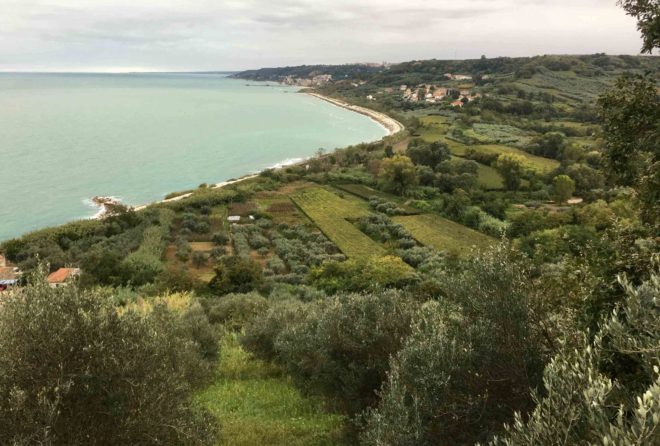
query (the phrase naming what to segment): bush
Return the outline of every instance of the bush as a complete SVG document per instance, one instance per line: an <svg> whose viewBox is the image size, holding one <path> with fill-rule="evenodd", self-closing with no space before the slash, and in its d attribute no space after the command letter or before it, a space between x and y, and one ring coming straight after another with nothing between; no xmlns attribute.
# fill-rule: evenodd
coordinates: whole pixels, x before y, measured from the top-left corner
<svg viewBox="0 0 660 446"><path fill-rule="evenodd" d="M215 432L211 418L191 403L192 387L190 369L205 366L199 345L191 339L187 324L163 307L156 307L152 313L143 316L131 311L120 315L111 303L111 296L101 291L81 291L74 286L53 289L41 282L4 297L0 320L0 443L20 445L34 444L95 445L137 444L146 445L200 445L212 442Z"/></svg>
<svg viewBox="0 0 660 446"><path fill-rule="evenodd" d="M266 312L260 314L245 327L243 335L240 340L242 346L248 351L254 354L261 359L272 361L278 356L278 352L275 347L275 341L278 335L288 326L295 323L303 317L308 306L299 301L290 299L276 302L271 305Z"/></svg>
<svg viewBox="0 0 660 446"><path fill-rule="evenodd" d="M237 292L242 293L251 291L260 285L262 280L262 270L260 265L252 260L236 256L223 258L215 268L215 276L209 284L209 288L219 295Z"/></svg>
<svg viewBox="0 0 660 446"><path fill-rule="evenodd" d="M356 291L392 287L401 287L414 282L416 278L415 271L411 268L398 257L389 255L381 257L373 257L366 259L352 259L342 262L330 261L315 269L310 273L310 282L315 286L331 294L341 291Z"/></svg>
<svg viewBox="0 0 660 446"><path fill-rule="evenodd" d="M208 318L211 323L216 324L223 324L228 327L235 330L239 329L259 315L268 309L268 303L266 299L257 293L249 293L247 294L230 294L217 298L211 299L206 302Z"/></svg>
<svg viewBox="0 0 660 446"><path fill-rule="evenodd" d="M597 444L609 445L660 444L660 371L658 361L660 354L660 307L657 302L660 291L660 278L656 275L636 289L623 282L627 297L624 305L603 324L592 341L583 334L575 347L566 344L546 368L544 374L545 393L535 393L536 408L529 418L523 418L519 413L503 438L496 438L489 444L509 446L534 444L553 445ZM625 359L636 373L633 385L611 377L603 369L617 356Z"/></svg>
<svg viewBox="0 0 660 446"><path fill-rule="evenodd" d="M306 310L282 329L275 339L276 361L284 366L299 387L308 393L324 396L331 405L346 413L354 414L377 402L375 391L379 388L388 368L389 356L397 352L410 330L410 323L417 304L396 290L382 293L342 295L308 304Z"/></svg>
<svg viewBox="0 0 660 446"><path fill-rule="evenodd" d="M382 398L377 409L368 412L363 440L366 445L461 445L487 439L489 434L500 429L503 423L513 418L515 409L524 413L533 408L529 390L539 385L542 366L540 331L534 324L528 271L518 262L508 259L506 251L501 249L470 261L458 271L438 277L439 287L447 298L440 303L428 302L415 320L411 335L393 359L391 370L381 393Z"/></svg>

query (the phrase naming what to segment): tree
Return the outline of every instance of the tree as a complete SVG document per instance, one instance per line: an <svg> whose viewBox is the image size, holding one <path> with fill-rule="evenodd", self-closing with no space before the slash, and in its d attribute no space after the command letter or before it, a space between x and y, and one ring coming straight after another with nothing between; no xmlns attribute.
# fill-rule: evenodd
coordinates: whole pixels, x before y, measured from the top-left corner
<svg viewBox="0 0 660 446"><path fill-rule="evenodd" d="M627 297L625 303L600 327L593 340L581 333L576 346L566 342L544 372L545 392L533 394L537 405L529 417L517 414L513 424L507 427L507 436L493 439L491 446L520 446L534 444L563 446L589 444L616 445L651 445L660 443L660 372L658 361L660 354L660 313L656 298L660 292L660 277L656 276L636 289L622 281ZM629 358L636 365L634 385L614 378L602 369L616 356Z"/></svg>
<svg viewBox="0 0 660 446"><path fill-rule="evenodd" d="M237 293L243 293L251 291L260 285L262 280L262 269L260 265L251 259L238 256L224 257L215 269L215 276L209 284L209 288L218 294Z"/></svg>
<svg viewBox="0 0 660 446"><path fill-rule="evenodd" d="M425 143L420 140L414 140L414 141L407 150L407 154L416 165L423 165L435 169L441 162L451 159L451 154L447 145L441 142Z"/></svg>
<svg viewBox="0 0 660 446"><path fill-rule="evenodd" d="M105 290L82 291L73 285L52 290L41 277L36 283L4 297L0 314L0 444L84 445L199 445L212 443L215 430L211 418L192 404L193 389L200 370L213 370L204 360L205 344L198 343L193 333L200 334L203 323L198 312L188 320L171 312L160 305L146 315L129 310L120 314L114 304L114 296ZM210 351L217 355L217 342L211 342ZM207 328L211 329L202 313Z"/></svg>
<svg viewBox="0 0 660 446"><path fill-rule="evenodd" d="M409 189L417 184L417 179L415 166L409 157L401 155L397 155L383 160L381 164L381 176L384 180L388 189L394 192L402 195L406 193Z"/></svg>
<svg viewBox="0 0 660 446"><path fill-rule="evenodd" d="M638 20L637 27L643 37L643 46L641 50L642 53L651 53L654 48L660 47L660 5L657 0L619 0L618 4L626 11L628 15L634 17Z"/></svg>
<svg viewBox="0 0 660 446"><path fill-rule="evenodd" d="M534 153L538 155L555 159L558 159L567 143L564 134L557 132L547 132L536 140L536 145Z"/></svg>
<svg viewBox="0 0 660 446"><path fill-rule="evenodd" d="M575 182L571 178L566 175L557 175L553 180L553 190L555 198L560 204L565 202L571 197L575 190Z"/></svg>
<svg viewBox="0 0 660 446"><path fill-rule="evenodd" d="M493 166L503 177L506 188L510 190L517 190L520 186L522 178L523 166L525 161L523 157L519 155L506 153L500 155L494 163Z"/></svg>

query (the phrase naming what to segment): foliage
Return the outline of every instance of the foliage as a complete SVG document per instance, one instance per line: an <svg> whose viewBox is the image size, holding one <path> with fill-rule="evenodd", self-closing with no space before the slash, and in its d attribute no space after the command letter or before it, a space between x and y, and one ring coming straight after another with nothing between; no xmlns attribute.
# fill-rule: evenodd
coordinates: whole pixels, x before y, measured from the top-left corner
<svg viewBox="0 0 660 446"><path fill-rule="evenodd" d="M387 189L398 194L403 195L412 187L416 185L417 181L416 173L414 165L409 157L401 155L394 155L393 157L385 159L381 164L381 177L384 181Z"/></svg>
<svg viewBox="0 0 660 446"><path fill-rule="evenodd" d="M555 198L558 203L565 203L572 196L575 189L575 183L569 176L565 175L559 175L553 178L553 193Z"/></svg>
<svg viewBox="0 0 660 446"><path fill-rule="evenodd" d="M237 256L225 257L217 264L215 270L215 275L209 284L209 288L216 294L221 295L231 293L243 293L248 292L256 288L261 284L262 278L262 270L260 265L253 260Z"/></svg>
<svg viewBox="0 0 660 446"><path fill-rule="evenodd" d="M649 76L627 76L619 78L614 86L599 98L605 141L605 158L609 175L616 184L636 187L642 202L642 215L646 222L656 226L660 220L660 194L659 190L660 164L658 157L660 150L660 100L654 80Z"/></svg>
<svg viewBox="0 0 660 446"><path fill-rule="evenodd" d="M268 301L262 296L255 292L246 294L230 294L217 298L206 299L205 303L206 311L208 316L209 322L213 324L220 323L231 329L237 330L268 309Z"/></svg>
<svg viewBox="0 0 660 446"><path fill-rule="evenodd" d="M302 318L292 323L276 336L275 347L278 353L277 360L290 374L296 384L307 393L320 395L326 398L331 405L346 413L355 414L376 401L375 391L379 388L388 368L389 356L397 351L410 330L410 324L416 305L407 297L396 291L380 293L342 295L309 304Z"/></svg>
<svg viewBox="0 0 660 446"><path fill-rule="evenodd" d="M637 26L643 38L643 42L642 53L651 53L653 49L660 47L660 8L655 0L619 0L618 4L623 7L627 14L638 19Z"/></svg>
<svg viewBox="0 0 660 446"><path fill-rule="evenodd" d="M623 281L627 297L622 307L614 312L600 328L593 340L582 334L576 346L565 344L545 370L544 375L545 392L534 394L536 407L528 419L518 414L504 437L494 439L490 444L508 446L534 444L555 445L596 444L610 445L657 444L660 440L660 371L658 359L660 355L660 309L658 302L660 283L657 275L636 289ZM622 355L634 361L639 381L633 389L604 372L603 367L615 355Z"/></svg>
<svg viewBox="0 0 660 446"><path fill-rule="evenodd" d="M191 403L192 370L204 366L202 346L192 340L189 325L161 306L145 316L129 311L120 316L107 294L101 291L82 291L74 286L52 289L43 283L37 283L4 298L0 317L0 442L4 444L87 444L104 445L127 444L207 444L216 435L207 415Z"/></svg>
<svg viewBox="0 0 660 446"><path fill-rule="evenodd" d="M422 139L416 139L411 142L406 153L415 165L423 165L435 169L440 163L449 159L451 155L447 144L440 142L425 143Z"/></svg>
<svg viewBox="0 0 660 446"><path fill-rule="evenodd" d="M493 164L493 166L503 177L506 188L510 190L517 190L520 186L523 172L524 158L518 155L512 154L501 154Z"/></svg>
<svg viewBox="0 0 660 446"><path fill-rule="evenodd" d="M543 361L539 327L534 326L532 294L527 271L523 263L509 259L506 250L500 249L466 263L464 268L442 278L440 286L446 296L442 302L427 302L415 319L411 335L393 359L388 377L381 391L381 400L377 408L367 413L363 444L368 445L446 445L471 444L483 438L485 433L498 429L502 422L513 418L513 410L526 411L532 408L529 390L539 384Z"/></svg>
<svg viewBox="0 0 660 446"><path fill-rule="evenodd" d="M398 257L390 255L379 257L352 259L342 262L329 261L312 270L310 274L310 283L319 288L329 293L336 293L342 291L359 291L372 288L401 287L416 280L415 271L411 268Z"/></svg>

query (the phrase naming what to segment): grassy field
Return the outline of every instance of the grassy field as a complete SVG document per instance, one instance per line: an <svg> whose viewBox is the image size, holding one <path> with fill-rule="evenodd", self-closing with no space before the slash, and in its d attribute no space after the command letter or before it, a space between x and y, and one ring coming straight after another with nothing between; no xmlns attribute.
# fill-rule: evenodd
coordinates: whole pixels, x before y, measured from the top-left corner
<svg viewBox="0 0 660 446"><path fill-rule="evenodd" d="M502 178L500 174L493 168L489 166L483 164L479 164L477 175L477 183L484 188L489 190L504 189L504 183Z"/></svg>
<svg viewBox="0 0 660 446"><path fill-rule="evenodd" d="M485 144L467 145L453 140L447 137L447 133L451 127L451 123L447 118L440 116L428 116L420 119L425 125L420 131L421 138L427 142L431 142L440 141L446 143L453 155L460 156L465 156L469 149L484 153L514 153L520 155L525 158L528 168L541 172L547 172L559 167L558 161L533 155L526 152L520 149L500 144ZM485 141L489 139L486 135L492 139L503 139L506 132L510 137L525 140L524 132L511 126L479 124L475 124L475 129L484 134L483 137ZM470 134L473 136L478 136L472 128L465 134Z"/></svg>
<svg viewBox="0 0 660 446"><path fill-rule="evenodd" d="M302 397L279 369L272 365L253 358L239 346L236 334L226 334L221 344L221 355L216 381L197 396L197 400L216 416L221 426L221 440L218 446L252 446L259 445L282 446L338 446L344 420L343 416L325 413L319 400Z"/></svg>
<svg viewBox="0 0 660 446"><path fill-rule="evenodd" d="M437 249L447 251L452 254L464 257L470 254L473 248L480 249L484 249L495 243L495 239L472 229L439 216L430 214L423 214L412 216L398 216L392 217L393 221L404 226L418 242Z"/></svg>
<svg viewBox="0 0 660 446"><path fill-rule="evenodd" d="M359 230L346 219L355 219L369 215L366 202L358 203L352 200L342 198L320 187L312 187L292 194L291 198L300 208L319 228L346 256L356 258L363 258L375 255L383 255L385 251L381 246Z"/></svg>
<svg viewBox="0 0 660 446"><path fill-rule="evenodd" d="M363 199L368 200L373 197L376 197L391 202L395 203L408 213L413 214L419 213L419 211L405 204L405 200L401 197L377 190L362 184L340 184L333 187L354 195Z"/></svg>

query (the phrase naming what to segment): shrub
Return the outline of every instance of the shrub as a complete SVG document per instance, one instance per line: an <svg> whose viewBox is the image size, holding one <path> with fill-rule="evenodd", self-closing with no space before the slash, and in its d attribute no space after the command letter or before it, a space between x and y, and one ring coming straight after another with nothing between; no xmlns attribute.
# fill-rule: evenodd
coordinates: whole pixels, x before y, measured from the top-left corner
<svg viewBox="0 0 660 446"><path fill-rule="evenodd" d="M209 284L209 288L216 293L221 295L235 292L242 293L251 291L260 285L262 280L262 270L260 265L252 260L236 256L223 258L215 268L215 276Z"/></svg>
<svg viewBox="0 0 660 446"><path fill-rule="evenodd" d="M354 414L375 403L376 399L375 391L379 388L388 368L389 357L397 351L410 330L410 323L416 306L411 299L395 290L381 293L342 295L308 304L306 310L293 322L288 324L275 338L275 348L278 362L284 366L299 387L308 393L324 396L331 405L344 412Z"/></svg>
<svg viewBox="0 0 660 446"><path fill-rule="evenodd" d="M228 235L224 232L216 232L212 235L211 239L214 244L218 245L225 245L228 243L229 239Z"/></svg>
<svg viewBox="0 0 660 446"><path fill-rule="evenodd" d="M553 445L598 444L608 445L649 444L658 444L660 440L660 374L658 359L660 355L660 307L657 302L660 291L660 278L656 275L636 289L622 281L627 297L625 303L600 328L593 340L589 340L588 336L582 335L575 347L566 344L544 371L545 392L533 395L537 407L527 419L518 413L514 422L503 437L495 439L489 444L509 446L534 444ZM611 364L611 359L616 356L624 357L637 373L634 386L613 378L604 372L603 365Z"/></svg>
<svg viewBox="0 0 660 446"><path fill-rule="evenodd" d="M268 303L266 299L257 293L250 293L246 294L229 294L218 298L210 299L206 302L208 318L211 323L216 324L223 324L234 330L239 329L259 315L268 309Z"/></svg>
<svg viewBox="0 0 660 446"><path fill-rule="evenodd" d="M439 276L439 287L446 296L445 301L427 303L417 317L411 335L392 361L392 367L381 393L382 398L377 409L368 412L363 440L366 445L445 445L468 444L487 438L488 434L501 427L503 422L511 419L515 410L526 412L533 407L528 390L539 385L542 366L540 335L533 322L530 299L529 272L518 262L508 259L506 252L502 249L471 260L458 272Z"/></svg>
<svg viewBox="0 0 660 446"><path fill-rule="evenodd" d="M127 444L158 445L200 445L212 442L215 433L210 418L191 402L191 369L204 363L199 345L191 339L186 323L161 306L145 316L130 311L120 315L111 303L112 299L103 291L81 291L75 286L53 289L39 282L4 298L0 319L0 444L68 444L106 445Z"/></svg>
<svg viewBox="0 0 660 446"><path fill-rule="evenodd" d="M341 291L359 291L372 288L401 287L416 280L415 272L397 256L372 257L367 259L352 259L342 262L329 261L317 268L313 269L310 275L310 282L319 288L329 293L335 293Z"/></svg>
<svg viewBox="0 0 660 446"><path fill-rule="evenodd" d="M242 346L248 351L265 360L273 360L277 357L278 353L275 347L275 341L277 337L288 325L293 324L304 316L307 306L298 300L283 300L272 304L266 312L260 314L249 323L245 327L243 335L240 340Z"/></svg>

